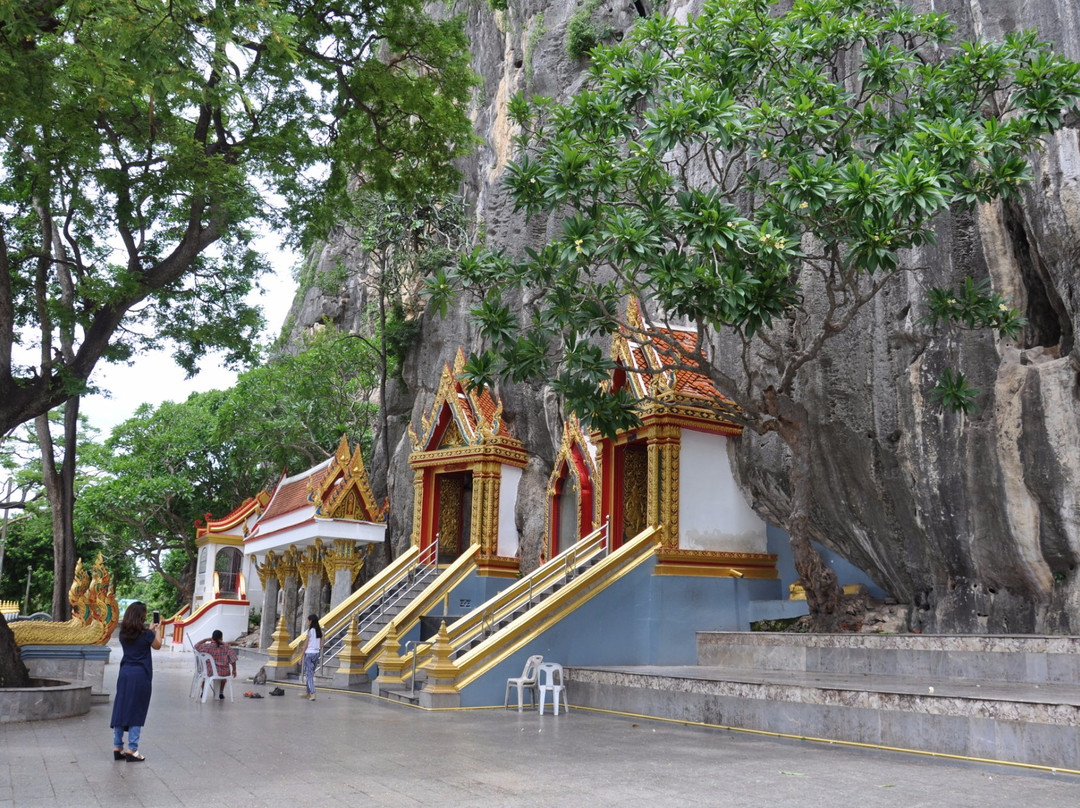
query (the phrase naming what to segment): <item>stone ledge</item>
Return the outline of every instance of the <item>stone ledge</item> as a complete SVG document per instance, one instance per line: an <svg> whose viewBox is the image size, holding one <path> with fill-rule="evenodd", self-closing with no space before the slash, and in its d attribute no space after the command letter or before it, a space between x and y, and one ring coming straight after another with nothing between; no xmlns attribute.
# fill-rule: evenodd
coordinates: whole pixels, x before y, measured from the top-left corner
<svg viewBox="0 0 1080 808"><path fill-rule="evenodd" d="M874 745L892 749L951 755L1075 771L1080 760L1080 710L1072 704L1038 703L945 695L932 694L892 693L871 689L824 687L819 684L782 684L775 682L745 682L632 672L633 668L599 670L574 667L566 669L568 694L571 705L729 728L773 733L789 737Z"/></svg>
<svg viewBox="0 0 1080 808"><path fill-rule="evenodd" d="M47 679L36 679L33 686L25 688L8 688L0 690L0 724L7 723L44 720L84 715L90 711L92 683L83 681L71 682Z"/></svg>

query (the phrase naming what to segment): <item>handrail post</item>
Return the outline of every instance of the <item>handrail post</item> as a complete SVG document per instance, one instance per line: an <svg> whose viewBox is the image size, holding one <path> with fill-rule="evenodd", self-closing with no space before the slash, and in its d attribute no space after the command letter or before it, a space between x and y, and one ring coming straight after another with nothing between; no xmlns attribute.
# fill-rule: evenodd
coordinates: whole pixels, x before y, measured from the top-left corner
<svg viewBox="0 0 1080 808"><path fill-rule="evenodd" d="M411 648L412 658L411 667L410 690L410 696L415 694L416 661L417 653L416 654L417 641L408 641L405 646L406 652L409 653Z"/></svg>

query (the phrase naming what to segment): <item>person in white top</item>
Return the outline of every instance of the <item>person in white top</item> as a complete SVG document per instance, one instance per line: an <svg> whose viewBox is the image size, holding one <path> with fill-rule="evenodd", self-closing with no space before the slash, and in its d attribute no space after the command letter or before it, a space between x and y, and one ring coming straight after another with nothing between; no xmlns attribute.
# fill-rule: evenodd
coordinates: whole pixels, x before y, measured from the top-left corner
<svg viewBox="0 0 1080 808"><path fill-rule="evenodd" d="M308 626L303 651L303 663L306 679L307 697L312 701L316 700L314 677L315 668L320 654L323 634L317 614L309 614L308 619Z"/></svg>

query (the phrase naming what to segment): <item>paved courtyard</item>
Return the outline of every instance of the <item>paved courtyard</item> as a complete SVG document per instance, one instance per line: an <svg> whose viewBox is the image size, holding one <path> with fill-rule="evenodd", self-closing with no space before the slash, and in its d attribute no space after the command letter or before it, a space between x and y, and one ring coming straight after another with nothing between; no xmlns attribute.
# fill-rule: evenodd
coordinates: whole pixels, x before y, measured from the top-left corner
<svg viewBox="0 0 1080 808"><path fill-rule="evenodd" d="M98 705L81 718L0 727L0 808L167 806L291 806L485 806L668 806L886 808L1014 806L1018 808L1075 808L1080 802L1080 777L718 731L573 709L561 717L497 710L429 713L354 694L322 691L314 704L298 697L300 689L287 686L284 698L243 699L244 690L269 691L248 682L258 663L241 658L235 703L214 700L202 705L188 699L192 661L188 655L156 653L154 695L140 747L148 760L142 764L112 761L109 705ZM106 689L114 691L119 650L106 670Z"/></svg>

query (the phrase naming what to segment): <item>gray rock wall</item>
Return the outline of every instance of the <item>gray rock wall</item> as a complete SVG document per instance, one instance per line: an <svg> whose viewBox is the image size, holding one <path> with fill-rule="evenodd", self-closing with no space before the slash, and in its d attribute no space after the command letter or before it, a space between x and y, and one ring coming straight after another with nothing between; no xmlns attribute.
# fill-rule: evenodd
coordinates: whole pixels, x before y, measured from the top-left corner
<svg viewBox="0 0 1080 808"><path fill-rule="evenodd" d="M1019 345L1006 344L986 333L930 334L920 323L924 290L909 277L899 278L855 327L831 344L825 357L800 379L800 390L812 409L816 435L814 532L817 539L864 569L886 590L910 607L909 627L931 632L1080 632L1080 383L1080 360L1075 343L1080 296L1080 131L1075 125L1060 132L1034 160L1034 181L1020 204L987 206L970 215L940 221L938 246L911 256L911 260L933 268L932 285L956 284L967 275L986 277L1025 308L1030 323ZM508 12L495 12L482 0L457 5L467 15L476 68L482 76L474 116L483 144L463 165L466 199L489 243L512 246L541 241L551 223L525 222L513 212L499 179L514 150L506 104L516 91L564 96L580 85L583 66L565 55L565 29L577 3L511 0ZM463 303L448 319L424 318L422 334L389 403L395 427L389 483L394 541L403 547L411 530L412 484L405 427L430 405L442 365L459 346L476 347ZM501 389L511 428L534 454L523 480L516 518L527 564L537 558L541 541L544 487L558 441L562 415L557 400L541 387ZM1071 0L933 0L934 9L950 13L962 36L991 36L1034 26L1065 55L1080 60L1080 5ZM746 434L733 454L734 470L752 506L773 524L784 525L788 507L785 449L776 440ZM352 328L363 293L354 282L333 291L313 289L294 308L294 326L301 329L324 316ZM943 365L957 360L980 391L980 412L966 416L941 412L926 396ZM650 4L613 0L598 10L618 37ZM328 267L339 257L360 273L362 261L343 238L327 246L319 259ZM667 13L692 13L695 3L670 3Z"/></svg>

